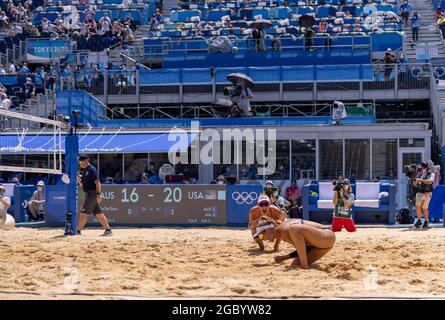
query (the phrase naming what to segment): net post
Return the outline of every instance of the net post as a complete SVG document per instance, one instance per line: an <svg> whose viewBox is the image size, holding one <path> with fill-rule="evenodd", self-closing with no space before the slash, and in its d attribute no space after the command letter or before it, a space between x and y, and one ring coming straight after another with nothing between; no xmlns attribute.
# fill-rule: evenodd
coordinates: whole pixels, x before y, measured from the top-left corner
<svg viewBox="0 0 445 320"><path fill-rule="evenodd" d="M71 235L77 235L77 224L78 202L78 185L77 181L78 177L78 164L79 142L78 137L74 130L73 125L70 129L69 135L66 137L65 144L66 166L66 173L69 177L69 182L66 186L67 190L66 205L66 209L65 234L69 234L68 233L70 227ZM71 221L69 221L69 215Z"/></svg>

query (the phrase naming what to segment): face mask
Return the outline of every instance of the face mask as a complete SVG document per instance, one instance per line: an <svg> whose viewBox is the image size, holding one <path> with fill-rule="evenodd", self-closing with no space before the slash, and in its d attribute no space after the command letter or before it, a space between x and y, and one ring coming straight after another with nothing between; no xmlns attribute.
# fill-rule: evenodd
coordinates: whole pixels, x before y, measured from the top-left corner
<svg viewBox="0 0 445 320"><path fill-rule="evenodd" d="M218 181L217 184L222 185L224 184L224 181Z"/></svg>
<svg viewBox="0 0 445 320"><path fill-rule="evenodd" d="M274 192L273 193L274 196L278 196L278 192L276 191Z"/></svg>
<svg viewBox="0 0 445 320"><path fill-rule="evenodd" d="M38 187L38 189L37 187L38 191L43 191L43 187Z"/></svg>

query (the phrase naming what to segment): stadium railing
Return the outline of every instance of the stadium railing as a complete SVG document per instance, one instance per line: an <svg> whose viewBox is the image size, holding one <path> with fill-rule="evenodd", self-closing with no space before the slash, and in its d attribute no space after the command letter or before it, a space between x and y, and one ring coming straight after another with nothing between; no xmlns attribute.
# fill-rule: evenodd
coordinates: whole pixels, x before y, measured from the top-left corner
<svg viewBox="0 0 445 320"><path fill-rule="evenodd" d="M187 93L197 93L219 95L225 86L229 84L226 78L229 73L237 72L247 74L256 82L255 93L274 91L281 94L290 91L297 91L308 92L361 90L359 91L380 90L409 90L413 89L426 90L430 88L430 82L445 76L445 69L441 67L433 67L429 64L398 64L394 65L376 64L366 65L329 65L261 67L215 68L213 77L211 68L169 69L126 71L113 70L109 71L100 71L97 75L86 72L75 73L76 83L76 88L84 89L96 95L174 94Z"/></svg>

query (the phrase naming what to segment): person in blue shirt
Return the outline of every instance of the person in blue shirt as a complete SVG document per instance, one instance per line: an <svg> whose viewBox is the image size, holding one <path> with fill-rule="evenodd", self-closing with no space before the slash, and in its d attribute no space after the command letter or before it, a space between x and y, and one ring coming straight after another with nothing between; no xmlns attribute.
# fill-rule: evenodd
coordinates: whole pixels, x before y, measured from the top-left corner
<svg viewBox="0 0 445 320"><path fill-rule="evenodd" d="M410 13L412 9L412 6L405 0L403 4L400 7L401 17L402 15L402 21L404 22L405 26L408 26L408 22Z"/></svg>
<svg viewBox="0 0 445 320"><path fill-rule="evenodd" d="M420 14L419 16L417 12L415 12L412 19L411 18L412 36L413 42L417 42L418 40L418 35L420 24Z"/></svg>
<svg viewBox="0 0 445 320"><path fill-rule="evenodd" d="M85 193L85 200L81 208L81 213L79 218L77 231L79 235L87 223L88 215L94 215L105 229L104 236L113 235L107 219L101 210L100 203L102 202L101 191L101 185L96 168L90 164L89 157L85 155L81 155L79 158L79 172L78 183Z"/></svg>

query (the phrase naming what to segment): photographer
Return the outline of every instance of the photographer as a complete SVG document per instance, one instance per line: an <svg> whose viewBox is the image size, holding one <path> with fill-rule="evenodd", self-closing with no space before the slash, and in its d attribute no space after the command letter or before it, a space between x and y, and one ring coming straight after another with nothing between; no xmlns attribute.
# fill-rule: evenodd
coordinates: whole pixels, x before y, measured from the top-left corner
<svg viewBox="0 0 445 320"><path fill-rule="evenodd" d="M435 179L435 175L433 172L433 168L430 168L427 162L422 162L420 166L421 170L418 176L414 180L414 185L417 186L416 201L416 214L418 219L414 225L415 228L419 228L422 224L421 221L422 211L423 209L424 221L422 228L429 228L428 219L428 209L431 198L432 197L433 185Z"/></svg>
<svg viewBox="0 0 445 320"><path fill-rule="evenodd" d="M253 97L253 94L251 90L241 81L235 88L235 90L233 90L233 94L231 96L231 100L233 104L238 106L241 110L243 115L246 116L251 116L253 115L251 111L250 101Z"/></svg>
<svg viewBox="0 0 445 320"><path fill-rule="evenodd" d="M352 218L352 210L351 208L354 202L354 196L351 185L348 179L344 179L346 180L335 182L333 183L334 187L334 194L333 203L335 206L333 215L332 226L332 231L336 232L340 232L344 226L348 232L355 232L356 228L354 222Z"/></svg>

